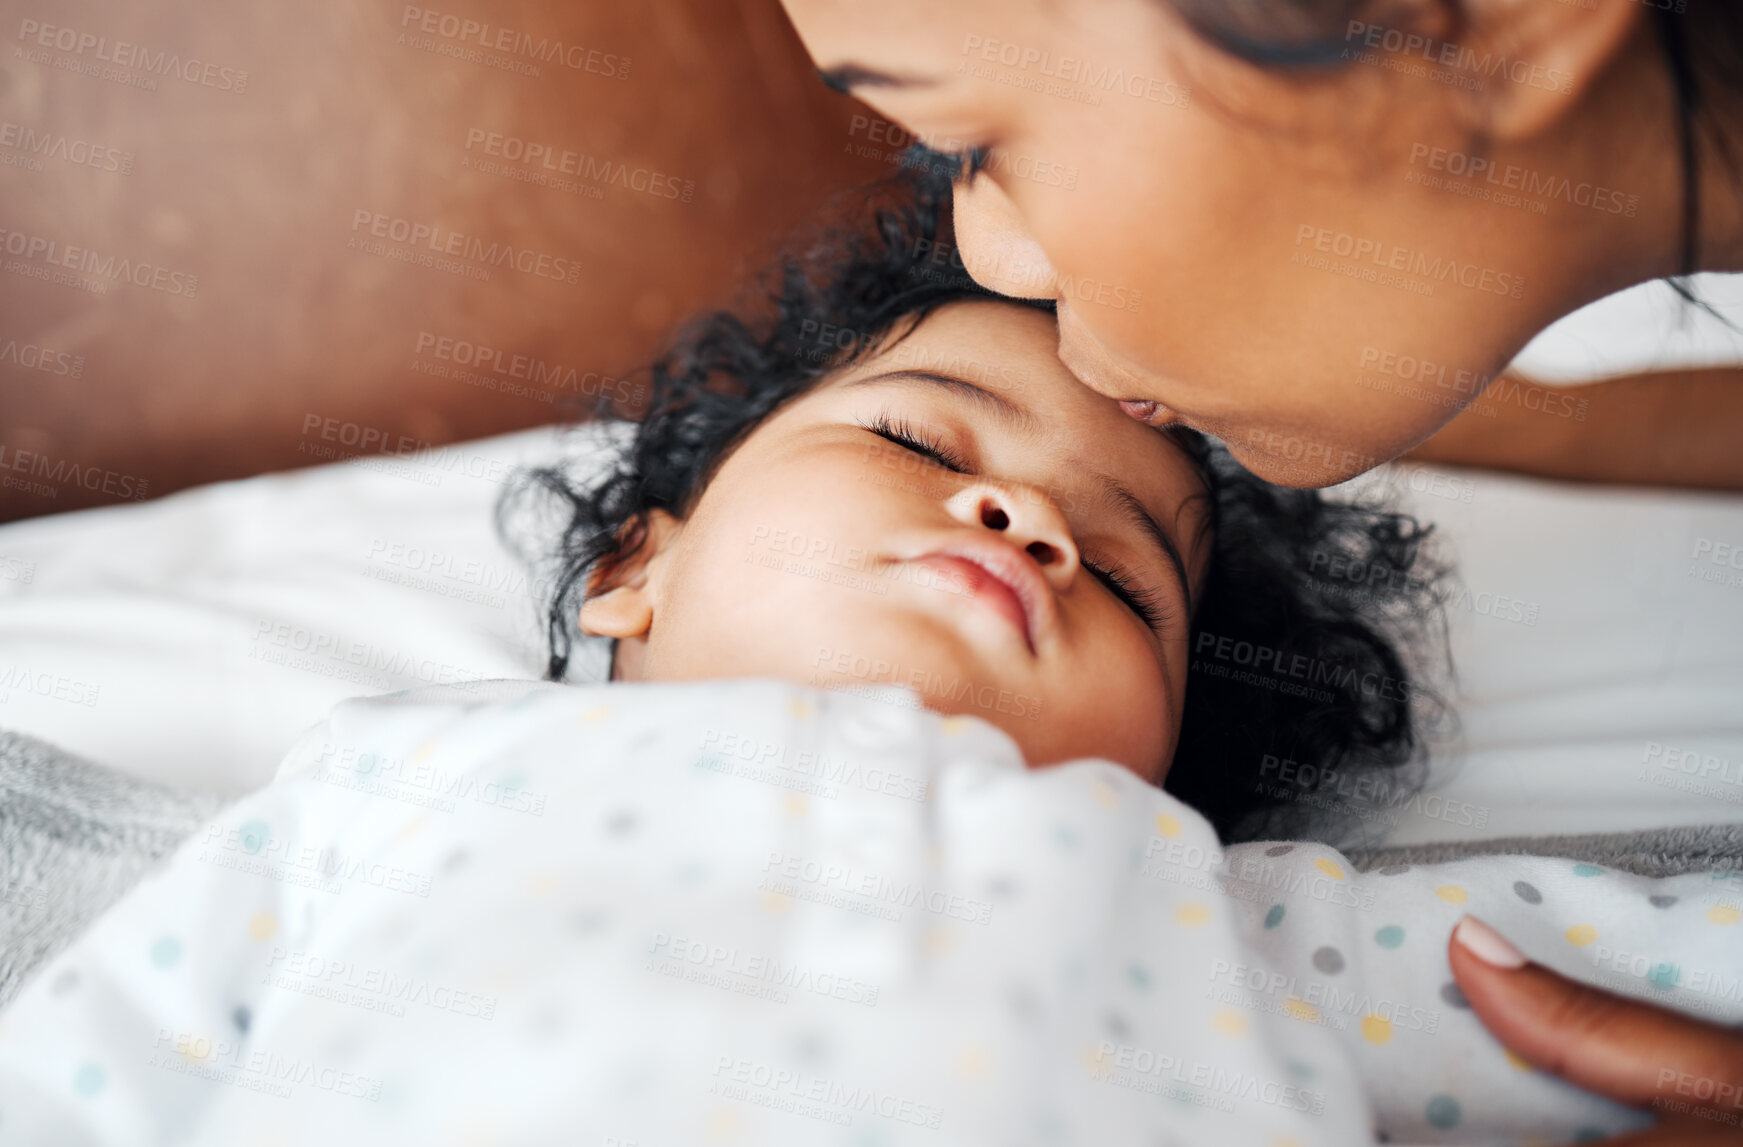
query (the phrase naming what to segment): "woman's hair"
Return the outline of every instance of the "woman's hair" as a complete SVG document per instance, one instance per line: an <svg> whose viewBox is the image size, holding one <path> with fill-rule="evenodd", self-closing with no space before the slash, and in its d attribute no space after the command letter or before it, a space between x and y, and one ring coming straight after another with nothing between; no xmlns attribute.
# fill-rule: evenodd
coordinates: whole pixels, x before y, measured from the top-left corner
<svg viewBox="0 0 1743 1147"><path fill-rule="evenodd" d="M1340 841L1352 838L1365 814L1347 797L1357 776L1382 808L1417 792L1424 718L1440 711L1395 642L1437 636L1440 574L1420 553L1428 531L1406 516L1268 484L1242 469L1221 445L1187 430L1179 435L1204 482L1214 537L1204 590L1191 627L1192 657L1178 747L1164 787L1201 811L1227 840L1309 833ZM561 465L522 472L498 506L498 526L506 539L549 574L547 677L561 681L567 672L581 604L598 575L637 550L652 510L686 518L723 460L773 412L891 337L902 338L927 314L946 303L980 298L1052 312L1053 304L991 295L968 279L939 236L950 171L934 168L898 181L899 197L870 213L876 227L868 234L837 234L783 260L765 280L767 299L753 316L717 311L694 320L652 365L648 405L616 463L603 476L577 477Z"/></svg>
<svg viewBox="0 0 1743 1147"><path fill-rule="evenodd" d="M1698 268L1701 154L1697 131L1704 126L1714 154L1737 173L1737 127L1723 122L1743 100L1743 6L1732 0L1641 0L1651 11L1676 105L1682 188L1679 272L1670 282L1684 297L1696 302L1683 280ZM1378 22L1390 17L1402 19L1403 8L1370 0L1167 0L1195 31L1224 52L1259 66L1284 69L1321 70L1338 68L1350 57L1347 31L1352 21ZM1461 0L1437 0L1459 28L1464 20Z"/></svg>

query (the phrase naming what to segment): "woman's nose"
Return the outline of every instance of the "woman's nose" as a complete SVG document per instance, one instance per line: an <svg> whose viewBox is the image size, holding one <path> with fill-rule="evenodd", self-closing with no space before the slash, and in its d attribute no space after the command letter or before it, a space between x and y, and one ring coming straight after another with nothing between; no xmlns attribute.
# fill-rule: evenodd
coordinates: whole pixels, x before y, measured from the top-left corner
<svg viewBox="0 0 1743 1147"><path fill-rule="evenodd" d="M1016 207L1002 188L989 177L983 175L954 186L954 227L959 250L967 273L981 286L1004 295L1025 298L1053 299L1057 292L1057 276L1042 248L1029 234Z"/></svg>
<svg viewBox="0 0 1743 1147"><path fill-rule="evenodd" d="M1062 593L1069 588L1081 561L1066 518L1051 497L1038 487L1021 484L979 482L955 493L947 503L950 513L961 522L1003 534L1005 540L1034 559L1055 591Z"/></svg>

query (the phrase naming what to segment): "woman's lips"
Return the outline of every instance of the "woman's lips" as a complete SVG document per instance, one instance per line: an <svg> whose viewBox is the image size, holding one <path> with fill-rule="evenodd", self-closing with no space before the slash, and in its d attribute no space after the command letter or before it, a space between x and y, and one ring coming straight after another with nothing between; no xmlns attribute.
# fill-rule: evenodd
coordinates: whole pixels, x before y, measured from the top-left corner
<svg viewBox="0 0 1743 1147"><path fill-rule="evenodd" d="M1023 638L1031 654L1035 653L1034 628L1030 610L1020 589L995 573L980 561L955 554L932 553L918 559L919 564L930 567L963 585L967 596L981 602L1007 620Z"/></svg>

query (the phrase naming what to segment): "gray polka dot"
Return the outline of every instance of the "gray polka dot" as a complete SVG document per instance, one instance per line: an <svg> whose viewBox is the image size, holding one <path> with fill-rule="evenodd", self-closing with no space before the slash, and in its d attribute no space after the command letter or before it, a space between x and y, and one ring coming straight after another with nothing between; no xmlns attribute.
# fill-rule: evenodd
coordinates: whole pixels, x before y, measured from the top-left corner
<svg viewBox="0 0 1743 1147"><path fill-rule="evenodd" d="M829 1059L830 1051L828 1042L823 1033L815 1030L809 1030L799 1034L794 1042L794 1051L799 1059L810 1064L821 1064Z"/></svg>
<svg viewBox="0 0 1743 1147"><path fill-rule="evenodd" d="M1342 971L1345 965L1343 954L1336 948L1331 946L1323 946L1315 951L1312 956L1312 962L1315 968L1324 974L1336 974Z"/></svg>
<svg viewBox="0 0 1743 1147"><path fill-rule="evenodd" d="M1672 895L1664 895L1653 895L1649 897L1649 902L1653 907L1663 909L1668 908L1678 903L1679 897Z"/></svg>
<svg viewBox="0 0 1743 1147"><path fill-rule="evenodd" d="M451 876L467 865L470 859L469 852L464 848L456 848L445 857L442 863L441 871L444 876Z"/></svg>
<svg viewBox="0 0 1743 1147"><path fill-rule="evenodd" d="M1009 899L1015 897L1018 891L1018 883L1011 877L1007 875L1002 875L993 878L987 882L986 889L990 897L994 899Z"/></svg>
<svg viewBox="0 0 1743 1147"><path fill-rule="evenodd" d="M1109 1034L1118 1039L1129 1039L1132 1030L1130 1024L1122 1014L1115 1012L1109 1012L1104 1015L1104 1025Z"/></svg>
<svg viewBox="0 0 1743 1147"><path fill-rule="evenodd" d="M1287 854L1293 851L1293 845L1278 845L1267 849L1265 855L1269 857L1279 857Z"/></svg>
<svg viewBox="0 0 1743 1147"><path fill-rule="evenodd" d="M1026 1023L1034 1023L1040 1016L1040 1004L1031 988L1024 984L1016 984L1009 988L1006 995L1007 1003L1014 1015Z"/></svg>
<svg viewBox="0 0 1743 1147"><path fill-rule="evenodd" d="M634 810L623 810L614 814L606 823L607 831L614 835L623 836L634 832L638 826L638 818Z"/></svg>
<svg viewBox="0 0 1743 1147"><path fill-rule="evenodd" d="M1448 981L1440 990L1440 998L1451 1007L1461 1009L1466 1009L1470 1007L1469 1002L1462 990L1456 982Z"/></svg>
<svg viewBox="0 0 1743 1147"><path fill-rule="evenodd" d="M569 923L571 930L577 934L585 936L599 932L606 925L608 918L606 913L597 909L585 909L577 911L570 916Z"/></svg>
<svg viewBox="0 0 1743 1147"><path fill-rule="evenodd" d="M1411 866L1407 864L1395 864L1381 867L1378 871L1380 875L1388 876L1399 875L1403 874L1409 871Z"/></svg>
<svg viewBox="0 0 1743 1147"><path fill-rule="evenodd" d="M57 996L64 996L74 991L79 987L81 980L79 972L75 969L69 968L59 974L51 984L51 993Z"/></svg>
<svg viewBox="0 0 1743 1147"><path fill-rule="evenodd" d="M1513 884L1513 890L1522 901L1534 905L1541 904L1543 899L1541 893L1530 883L1523 881L1518 881Z"/></svg>
<svg viewBox="0 0 1743 1147"><path fill-rule="evenodd" d="M236 1005L231 1014L231 1020L239 1033L246 1035L250 1029L252 1021L252 1012L246 1005Z"/></svg>

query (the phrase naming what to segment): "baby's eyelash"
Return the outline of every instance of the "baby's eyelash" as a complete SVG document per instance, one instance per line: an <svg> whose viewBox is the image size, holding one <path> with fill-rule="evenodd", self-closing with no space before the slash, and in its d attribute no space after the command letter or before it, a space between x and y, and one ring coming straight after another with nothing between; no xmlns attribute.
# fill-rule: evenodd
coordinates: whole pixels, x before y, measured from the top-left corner
<svg viewBox="0 0 1743 1147"><path fill-rule="evenodd" d="M966 460L939 441L926 435L924 431L916 431L905 419L893 419L887 414L879 414L870 424L861 424L865 429L915 453L928 458L948 470L958 473L971 473L971 468Z"/></svg>
<svg viewBox="0 0 1743 1147"><path fill-rule="evenodd" d="M1107 566L1083 556L1080 563L1106 585L1112 593L1131 609L1152 629L1161 629L1172 615L1165 605L1159 592L1140 586L1117 567Z"/></svg>
<svg viewBox="0 0 1743 1147"><path fill-rule="evenodd" d="M1079 559L1083 567L1104 584L1112 594L1129 608L1153 630L1162 629L1173 615L1166 606L1161 592L1143 587L1118 567L1084 556ZM957 473L971 473L972 469L966 460L939 441L914 428L905 419L893 418L886 413L877 415L870 423L862 423L862 428Z"/></svg>

